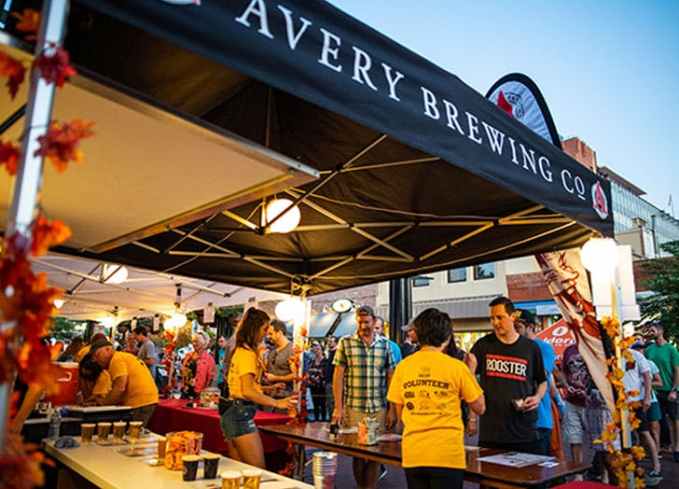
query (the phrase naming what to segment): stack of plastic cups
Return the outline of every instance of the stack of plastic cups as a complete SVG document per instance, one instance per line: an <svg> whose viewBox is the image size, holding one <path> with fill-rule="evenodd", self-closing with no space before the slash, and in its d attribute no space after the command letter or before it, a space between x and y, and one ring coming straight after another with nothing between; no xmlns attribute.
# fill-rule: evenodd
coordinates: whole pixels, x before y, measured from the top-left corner
<svg viewBox="0 0 679 489"><path fill-rule="evenodd" d="M313 455L313 463L312 467L313 471L314 485L315 489L334 489L335 485L335 479L338 461L336 453L330 452L315 452Z"/></svg>

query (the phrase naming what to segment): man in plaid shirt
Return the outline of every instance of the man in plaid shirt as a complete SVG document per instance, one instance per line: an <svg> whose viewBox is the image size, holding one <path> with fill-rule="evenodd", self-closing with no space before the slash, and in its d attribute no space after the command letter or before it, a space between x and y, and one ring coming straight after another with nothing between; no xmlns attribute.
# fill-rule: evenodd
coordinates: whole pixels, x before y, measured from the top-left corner
<svg viewBox="0 0 679 489"><path fill-rule="evenodd" d="M355 427L365 416L375 417L382 426L392 427L396 419L391 408L387 411L386 392L395 366L388 340L375 334L375 314L370 306L362 306L356 310L357 330L355 335L341 338L334 359L333 391L335 403L332 419L334 423L341 423L347 427ZM379 464L354 457L353 462L354 477L359 488L374 488L379 477Z"/></svg>

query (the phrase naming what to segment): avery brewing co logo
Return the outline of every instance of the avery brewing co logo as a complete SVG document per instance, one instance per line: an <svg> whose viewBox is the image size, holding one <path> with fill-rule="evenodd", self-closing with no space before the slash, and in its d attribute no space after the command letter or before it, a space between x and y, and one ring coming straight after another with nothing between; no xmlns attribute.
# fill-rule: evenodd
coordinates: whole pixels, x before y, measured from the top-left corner
<svg viewBox="0 0 679 489"><path fill-rule="evenodd" d="M596 182L592 187L592 199L593 207L599 217L603 220L607 219L609 215L609 207L607 198L602 186L600 182Z"/></svg>

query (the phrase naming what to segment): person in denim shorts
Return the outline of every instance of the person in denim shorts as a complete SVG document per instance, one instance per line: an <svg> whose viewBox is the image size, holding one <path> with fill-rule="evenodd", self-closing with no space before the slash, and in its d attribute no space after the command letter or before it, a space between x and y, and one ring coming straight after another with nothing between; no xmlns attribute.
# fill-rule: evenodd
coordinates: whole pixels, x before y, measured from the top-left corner
<svg viewBox="0 0 679 489"><path fill-rule="evenodd" d="M261 440L254 421L257 405L282 409L286 409L294 403L293 398L274 399L264 394L261 384L263 365L256 352L266 333L270 320L266 312L250 307L243 317L236 332L236 346L230 360L227 381L222 391L219 409L222 429L225 438L229 442L229 457L265 469L264 453Z"/></svg>

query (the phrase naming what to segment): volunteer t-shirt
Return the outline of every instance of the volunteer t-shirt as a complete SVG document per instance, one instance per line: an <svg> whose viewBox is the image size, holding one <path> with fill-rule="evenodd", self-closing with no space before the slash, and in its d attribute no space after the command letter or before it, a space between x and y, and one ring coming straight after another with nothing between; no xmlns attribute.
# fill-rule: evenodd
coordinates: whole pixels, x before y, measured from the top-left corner
<svg viewBox="0 0 679 489"><path fill-rule="evenodd" d="M657 388L658 391L663 391L667 392L672 389L674 380L674 368L679 365L679 353L675 347L668 342L660 346L653 344L647 347L645 353L647 358L655 363L659 369L661 378L663 385Z"/></svg>
<svg viewBox="0 0 679 489"><path fill-rule="evenodd" d="M255 377L255 388L261 393L261 380L263 369L256 352L244 347L237 347L231 359L227 380L231 399L244 399L241 382L241 377L248 374L253 374Z"/></svg>
<svg viewBox="0 0 679 489"><path fill-rule="evenodd" d="M513 400L522 399L536 394L538 385L546 381L545 372L539 347L533 341L521 336L512 344L504 344L492 333L477 341L471 351L476 357L478 364L477 371L481 387L486 394L486 413L481 417L479 442L500 443L529 443L537 440L537 410L527 411L518 411L513 404Z"/></svg>
<svg viewBox="0 0 679 489"><path fill-rule="evenodd" d="M126 352L114 352L108 370L113 384L120 376L127 376L127 386L120 404L134 408L158 403L158 390L151 374L145 363L135 356Z"/></svg>
<svg viewBox="0 0 679 489"><path fill-rule="evenodd" d="M424 350L416 352L400 362L393 375L387 396L389 401L403 406L402 415L404 430L402 441L402 464L403 468L422 467L439 467L465 469L464 431L460 401L473 402L484 393L465 364L440 352Z"/></svg>

